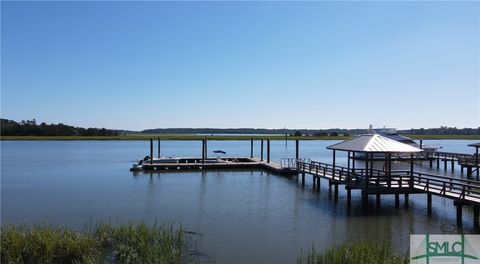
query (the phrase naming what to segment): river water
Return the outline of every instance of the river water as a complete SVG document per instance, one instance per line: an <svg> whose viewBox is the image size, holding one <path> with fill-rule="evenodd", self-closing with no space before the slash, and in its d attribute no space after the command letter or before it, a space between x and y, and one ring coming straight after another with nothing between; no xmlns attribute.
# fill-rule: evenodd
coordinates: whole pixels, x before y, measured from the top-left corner
<svg viewBox="0 0 480 264"><path fill-rule="evenodd" d="M117 223L136 221L182 224L186 230L201 233L199 240L200 251L206 254L205 261L220 263L294 263L300 251L314 246L319 249L349 239L363 238L391 240L397 252L404 253L408 252L409 234L430 234L474 233L472 211L464 209L464 229L456 228L455 208L451 200L433 197L433 213L429 216L426 209L426 194L410 195L410 207L395 209L393 196L382 196L381 208L375 208L375 200L371 196L369 209L365 211L361 205L360 191L352 192L352 208L346 209L346 192L341 187L338 202L334 201L328 190L328 182L323 182L319 193L313 192L310 177L304 189L295 179L276 175L263 171L232 171L133 173L128 170L131 164L149 153L149 143L142 141L1 141L1 224L20 223L28 225L42 223L68 226L79 229L91 223L106 221ZM201 141L161 141L162 156L201 156ZM331 163L331 152L324 148L338 141L300 141L300 156ZM220 149L226 151L228 156L250 156L250 141L208 141L208 147L211 157L213 150ZM443 146L443 151L473 153L473 149L466 146L475 141L459 140L428 140L424 144ZM273 161L295 156L295 142L272 141L271 156ZM422 167L418 162L415 169L434 173L462 177L457 166L454 172L441 169L429 169L426 161ZM346 164L345 155L339 155L338 164ZM394 168L408 167L408 165L396 162ZM259 143L255 142L255 155L259 156Z"/></svg>

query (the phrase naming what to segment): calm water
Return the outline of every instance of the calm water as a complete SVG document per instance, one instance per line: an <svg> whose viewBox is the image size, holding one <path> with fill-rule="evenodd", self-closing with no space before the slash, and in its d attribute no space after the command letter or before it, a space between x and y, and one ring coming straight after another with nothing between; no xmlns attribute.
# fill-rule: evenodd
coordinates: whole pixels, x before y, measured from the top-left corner
<svg viewBox="0 0 480 264"><path fill-rule="evenodd" d="M426 215L426 195L410 195L410 209L395 209L393 197L384 196L380 210L375 208L375 200L371 198L369 212L362 211L360 192L353 192L351 210L346 209L346 194L341 187L338 202L334 202L328 191L328 183L323 181L320 193L313 193L310 178L304 190L296 180L259 171L244 171L176 172L145 174L141 173L134 174L128 170L131 163L148 154L148 143L137 141L59 141L17 142L3 141L1 145L1 223L45 223L66 225L79 229L91 221L111 221L121 223L131 220L135 221L181 223L187 230L203 233L200 242L201 250L211 256L205 260L220 263L294 263L300 250L310 248L312 244L321 249L334 241L339 242L347 238L366 237L377 239L391 239L400 252L406 252L410 233L452 233L461 232L455 226L455 209L450 200L433 197L433 215ZM191 141L163 141L162 154L169 156L201 156L201 142ZM337 141L302 141L300 153L302 157L329 162L332 154L324 148ZM233 156L250 156L250 141L209 141L209 152L220 148ZM278 160L284 157L294 157L294 142L272 141L272 160ZM474 141L432 141L423 143L443 146L444 151L473 153L473 149L466 146ZM474 233L472 225L472 212L465 210L463 232ZM430 172L460 176L458 170L452 172L434 169ZM409 167L405 164L396 163L394 167ZM422 167L417 166L417 170L428 170L428 166ZM254 146L258 156L259 145ZM347 163L342 158L338 163Z"/></svg>

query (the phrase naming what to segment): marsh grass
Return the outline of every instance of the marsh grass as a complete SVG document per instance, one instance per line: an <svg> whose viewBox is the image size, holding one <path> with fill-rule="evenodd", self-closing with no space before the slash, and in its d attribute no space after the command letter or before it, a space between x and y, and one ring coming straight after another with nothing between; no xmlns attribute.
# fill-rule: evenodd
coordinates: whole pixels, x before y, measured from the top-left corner
<svg viewBox="0 0 480 264"><path fill-rule="evenodd" d="M298 258L297 263L302 264L348 264L352 263L361 264L404 264L408 263L408 257L400 257L394 254L389 243L383 242L378 242L370 240L364 240L362 241L349 241L340 245L333 245L321 252L312 247L309 251L305 252L302 251Z"/></svg>
<svg viewBox="0 0 480 264"><path fill-rule="evenodd" d="M43 225L30 228L23 226L7 226L1 228L1 263L132 263L180 263L191 262L184 233L181 227L164 226L129 223L125 225L99 224L93 230L80 232L61 227L56 228Z"/></svg>

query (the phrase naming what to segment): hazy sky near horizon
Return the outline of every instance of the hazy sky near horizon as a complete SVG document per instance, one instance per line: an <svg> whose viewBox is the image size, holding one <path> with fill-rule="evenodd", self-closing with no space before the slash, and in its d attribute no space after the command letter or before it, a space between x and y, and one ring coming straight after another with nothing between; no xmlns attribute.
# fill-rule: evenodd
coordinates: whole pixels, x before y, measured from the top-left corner
<svg viewBox="0 0 480 264"><path fill-rule="evenodd" d="M480 127L480 2L125 2L9 2L1 1L1 117L16 120L29 119L87 127L101 127L136 130L161 127L208 127L307 128L367 128L369 124L402 128L436 127L441 126Z"/></svg>

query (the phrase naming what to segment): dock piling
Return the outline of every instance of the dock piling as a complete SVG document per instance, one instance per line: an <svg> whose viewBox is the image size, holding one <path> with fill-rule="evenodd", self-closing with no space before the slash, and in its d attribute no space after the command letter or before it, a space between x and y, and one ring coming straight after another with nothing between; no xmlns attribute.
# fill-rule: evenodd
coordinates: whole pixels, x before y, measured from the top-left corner
<svg viewBox="0 0 480 264"><path fill-rule="evenodd" d="M254 141L252 136L251 138L251 143L250 141L251 144L250 145L251 149L250 154L250 158L253 158L253 145Z"/></svg>
<svg viewBox="0 0 480 264"><path fill-rule="evenodd" d="M205 139L202 139L202 164L206 163L205 162Z"/></svg>
<svg viewBox="0 0 480 264"><path fill-rule="evenodd" d="M409 206L409 195L410 194L406 193L404 195L404 204L405 208L408 208Z"/></svg>
<svg viewBox="0 0 480 264"><path fill-rule="evenodd" d="M205 149L204 147L205 155L205 159L209 158L208 157L208 144L207 137L204 138L205 142Z"/></svg>
<svg viewBox="0 0 480 264"><path fill-rule="evenodd" d="M153 138L150 138L150 164L153 164Z"/></svg>
<svg viewBox="0 0 480 264"><path fill-rule="evenodd" d="M432 195L431 193L427 193L427 208L428 214L431 214L432 212Z"/></svg>
<svg viewBox="0 0 480 264"><path fill-rule="evenodd" d="M263 141L265 140L261 139L261 152L260 150L261 154L260 157L261 155L261 161L263 161L263 145L264 147Z"/></svg>
<svg viewBox="0 0 480 264"><path fill-rule="evenodd" d="M161 157L160 148L160 136L158 136L157 141L157 147L158 147L157 151L158 157L159 159Z"/></svg>
<svg viewBox="0 0 480 264"><path fill-rule="evenodd" d="M461 227L462 225L462 204L459 203L455 206L457 206L456 210L457 226Z"/></svg>
<svg viewBox="0 0 480 264"><path fill-rule="evenodd" d="M351 189L349 188L347 188L347 206L350 207L351 205Z"/></svg>
<svg viewBox="0 0 480 264"><path fill-rule="evenodd" d="M270 163L270 139L267 139L267 163Z"/></svg>
<svg viewBox="0 0 480 264"><path fill-rule="evenodd" d="M297 138L296 143L296 160L299 160L299 141Z"/></svg>
<svg viewBox="0 0 480 264"><path fill-rule="evenodd" d="M399 208L400 200L398 192L396 195L395 193L395 208Z"/></svg>

